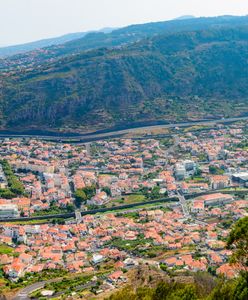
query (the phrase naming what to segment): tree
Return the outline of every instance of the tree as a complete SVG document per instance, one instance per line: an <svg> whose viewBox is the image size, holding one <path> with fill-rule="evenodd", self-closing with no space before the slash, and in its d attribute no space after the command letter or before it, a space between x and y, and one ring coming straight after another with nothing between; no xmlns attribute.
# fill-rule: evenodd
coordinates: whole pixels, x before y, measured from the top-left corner
<svg viewBox="0 0 248 300"><path fill-rule="evenodd" d="M86 187L82 189L86 195L86 198L89 199L96 195L96 186L94 185L90 186L86 186Z"/></svg>
<svg viewBox="0 0 248 300"><path fill-rule="evenodd" d="M119 291L114 294L110 296L109 300L127 300L125 299L133 300L137 299L136 296L131 287L127 287L123 289L124 290Z"/></svg>
<svg viewBox="0 0 248 300"><path fill-rule="evenodd" d="M211 165L209 167L209 172L214 175L223 175L224 174L224 170L215 166Z"/></svg>
<svg viewBox="0 0 248 300"><path fill-rule="evenodd" d="M176 282L172 283L164 282L160 282L162 283L159 283L155 291L153 299L156 300L192 300L197 299L196 294L195 286L190 284L181 284Z"/></svg>
<svg viewBox="0 0 248 300"><path fill-rule="evenodd" d="M111 196L111 189L108 187L103 187L102 190L103 191L109 196Z"/></svg>
<svg viewBox="0 0 248 300"><path fill-rule="evenodd" d="M80 207L83 202L87 200L87 197L85 193L82 189L79 189L75 191L75 205L78 207Z"/></svg>
<svg viewBox="0 0 248 300"><path fill-rule="evenodd" d="M152 190L149 196L151 199L156 199L161 198L161 194L159 193L160 189L158 186L155 186Z"/></svg>
<svg viewBox="0 0 248 300"><path fill-rule="evenodd" d="M11 176L9 179L9 183L11 191L16 194L18 195L22 195L24 192L24 187L22 183L16 178Z"/></svg>
<svg viewBox="0 0 248 300"><path fill-rule="evenodd" d="M245 299L243 300L248 299L248 272L241 272L240 276L239 277L236 281L235 287L233 293L233 299L235 299L240 300Z"/></svg>
<svg viewBox="0 0 248 300"><path fill-rule="evenodd" d="M13 192L8 189L0 189L0 197L6 199L11 199L15 197L16 196Z"/></svg>
<svg viewBox="0 0 248 300"><path fill-rule="evenodd" d="M5 159L1 161L0 162L1 163L5 176L6 176L9 188L9 190L14 196L18 195L22 195L26 192L22 183L14 173L10 165L6 159ZM7 188L6 190L6 198L11 198L11 194L7 192ZM4 195L4 193L1 194Z"/></svg>
<svg viewBox="0 0 248 300"><path fill-rule="evenodd" d="M233 263L237 263L241 264L247 271L248 265L248 217L239 220L235 225L231 231L227 241L227 246L228 248L233 250L233 253L231 258L231 262Z"/></svg>
<svg viewBox="0 0 248 300"><path fill-rule="evenodd" d="M210 295L207 299L210 300L247 300L248 298L248 273L246 272L242 272L238 277L234 279L228 280L227 281L223 278L219 281L217 285L213 290Z"/></svg>
<svg viewBox="0 0 248 300"><path fill-rule="evenodd" d="M197 167L194 175L197 177L197 176L201 176L202 174L202 170L198 167Z"/></svg>
<svg viewBox="0 0 248 300"><path fill-rule="evenodd" d="M213 290L209 298L209 300L223 300L234 299L232 298L231 297L231 293L233 289L233 287L231 281L225 282L224 278L222 278L219 282L218 284Z"/></svg>
<svg viewBox="0 0 248 300"><path fill-rule="evenodd" d="M67 204L66 206L66 210L69 212L73 212L75 210L73 204Z"/></svg>
<svg viewBox="0 0 248 300"><path fill-rule="evenodd" d="M182 288L180 288L178 289L170 295L167 299L174 300L195 300L197 299L196 294L195 286L193 285L187 284Z"/></svg>

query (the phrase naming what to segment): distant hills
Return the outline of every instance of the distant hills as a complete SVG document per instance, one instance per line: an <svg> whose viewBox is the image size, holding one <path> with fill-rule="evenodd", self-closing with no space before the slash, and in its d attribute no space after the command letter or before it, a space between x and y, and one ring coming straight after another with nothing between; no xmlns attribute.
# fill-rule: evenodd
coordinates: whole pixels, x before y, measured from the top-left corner
<svg viewBox="0 0 248 300"><path fill-rule="evenodd" d="M28 52L42 48L50 47L56 45L60 45L74 40L83 38L84 37L89 33L95 32L110 33L118 28L107 27L100 30L84 32L79 32L67 34L57 37L46 39L44 39L36 41L23 44L16 45L4 47L0 47L0 58L5 58L11 56ZM184 15L186 16L181 16L175 19L176 20L183 20L195 18L194 16L190 15Z"/></svg>
<svg viewBox="0 0 248 300"><path fill-rule="evenodd" d="M73 34L69 34L56 38L45 39L37 41L24 44L11 46L5 47L1 47L0 50L0 58L2 58L14 55L31 51L41 48L48 47L54 45L62 44L72 40L84 37L87 33L75 33Z"/></svg>
<svg viewBox="0 0 248 300"><path fill-rule="evenodd" d="M128 26L109 33L91 33L81 38L56 46L15 56L1 61L0 90L0 112L1 128L20 130L33 128L83 132L106 128L116 125L159 120L173 121L234 116L248 113L248 17L239 17L225 16L213 18L194 18L164 22Z"/></svg>
<svg viewBox="0 0 248 300"><path fill-rule="evenodd" d="M70 41L82 38L88 34L88 33L95 32L109 33L115 29L113 28L104 28L98 31L82 32L80 32L67 34L62 36L48 39L45 39L28 43L17 45L5 47L0 47L0 58L3 58L19 54L24 53L42 48L49 47L54 45L58 45L63 44Z"/></svg>
<svg viewBox="0 0 248 300"><path fill-rule="evenodd" d="M92 32L85 34L80 38L69 41L65 43L53 45L48 47L44 47L23 53L18 54L4 59L0 59L0 71L16 70L19 68L27 67L36 68L48 62L50 63L63 57L77 54L83 51L101 48L108 48L125 46L131 43L134 43L143 39L152 37L159 34L172 33L184 31L190 31L208 29L215 27L222 27L239 26L247 24L247 17L222 16L224 17L208 18L195 18L179 20L133 25L118 29L109 32L109 28L103 32Z"/></svg>
<svg viewBox="0 0 248 300"><path fill-rule="evenodd" d="M176 20L182 20L193 19L196 17L192 15L184 15L182 16L181 16L177 18L174 19Z"/></svg>

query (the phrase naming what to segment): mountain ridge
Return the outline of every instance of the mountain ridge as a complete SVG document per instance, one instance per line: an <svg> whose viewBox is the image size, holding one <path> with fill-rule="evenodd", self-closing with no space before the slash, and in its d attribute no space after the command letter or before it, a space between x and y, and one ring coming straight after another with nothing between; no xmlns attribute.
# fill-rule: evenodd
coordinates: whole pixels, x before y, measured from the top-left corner
<svg viewBox="0 0 248 300"><path fill-rule="evenodd" d="M104 47L110 48L126 46L126 45L143 39L152 37L155 35L167 33L174 33L182 31L188 31L201 30L216 27L227 27L248 24L248 17L246 16L241 17L229 16L222 16L220 17L213 17L209 18L205 17L191 19L164 21L132 25L114 30L110 33L96 32L90 32L81 38L66 42L66 43L38 49L33 51L11 56L5 59L0 59L0 72L14 70L18 68L29 67L36 67L44 63L54 61L66 56L78 54L78 53Z"/></svg>
<svg viewBox="0 0 248 300"><path fill-rule="evenodd" d="M202 30L190 31L167 32L147 38L119 47L93 49L73 55L69 55L53 62L45 63L38 68L20 70L10 74L0 76L1 93L0 98L1 129L26 128L34 128L84 132L91 130L103 129L120 124L155 120L178 121L206 118L236 116L247 113L248 71L248 23L242 22L236 26L206 28Z"/></svg>
<svg viewBox="0 0 248 300"><path fill-rule="evenodd" d="M175 20L181 20L192 19L197 18L193 15L183 15L181 16L180 16L176 18L173 19Z"/></svg>
<svg viewBox="0 0 248 300"><path fill-rule="evenodd" d="M75 40L82 38L87 35L87 34L96 32L109 33L114 30L117 28L115 28L108 27L98 30L94 30L83 32L78 32L65 34L57 37L47 38L34 41L20 44L12 45L8 46L0 47L0 58L4 58L20 54L24 54L25 53L43 48L49 47L66 43Z"/></svg>

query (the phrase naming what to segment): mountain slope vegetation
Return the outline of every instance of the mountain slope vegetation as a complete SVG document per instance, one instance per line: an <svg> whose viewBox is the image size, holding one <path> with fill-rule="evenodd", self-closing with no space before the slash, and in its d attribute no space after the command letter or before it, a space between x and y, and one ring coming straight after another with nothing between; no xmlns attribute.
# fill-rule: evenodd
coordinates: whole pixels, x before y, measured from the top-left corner
<svg viewBox="0 0 248 300"><path fill-rule="evenodd" d="M52 38L44 39L36 41L23 44L8 46L4 47L0 47L0 58L5 58L7 57L16 55L18 57L22 57L22 54L27 52L36 51L40 51L37 49L52 47L52 46L61 45L71 41L81 39L87 35L88 34L93 32L95 31L91 31L89 32L79 32L66 34L61 36ZM104 28L96 32L107 33L109 33L115 29L109 28Z"/></svg>
<svg viewBox="0 0 248 300"><path fill-rule="evenodd" d="M101 48L85 51L50 62L45 62L38 68L27 67L7 73L2 73L0 77L0 119L2 128L20 129L33 128L87 131L126 123L160 120L170 121L233 116L247 113L248 91L248 23L244 25L243 18L240 26L220 26L193 31L185 31L160 34L131 43L121 47L107 48Z"/></svg>
<svg viewBox="0 0 248 300"><path fill-rule="evenodd" d="M12 56L4 59L0 59L0 70L4 71L18 67L23 67L23 65L37 68L41 63L54 61L69 55L74 55L84 51L105 47L106 48L119 47L161 34L201 30L220 28L228 28L236 26L248 25L248 16L241 17L229 16L220 16L222 17L203 18L194 18L178 19L169 21L132 25L122 28L114 30L108 29L103 29L97 32L81 33L70 34L57 38L39 41L22 45L4 48L0 48L0 57L13 52Z"/></svg>

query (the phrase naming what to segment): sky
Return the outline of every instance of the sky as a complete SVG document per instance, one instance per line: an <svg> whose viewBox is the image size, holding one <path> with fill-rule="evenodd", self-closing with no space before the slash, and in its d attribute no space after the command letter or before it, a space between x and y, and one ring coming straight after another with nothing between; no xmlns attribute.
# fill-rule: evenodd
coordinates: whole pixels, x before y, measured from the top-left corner
<svg viewBox="0 0 248 300"><path fill-rule="evenodd" d="M144 23L154 21L169 20L184 15L204 16L233 15L248 15L248 0L0 0L0 46L4 46L23 43L41 39L59 36L67 33L78 32L100 29L106 27L121 27L132 24Z"/></svg>

